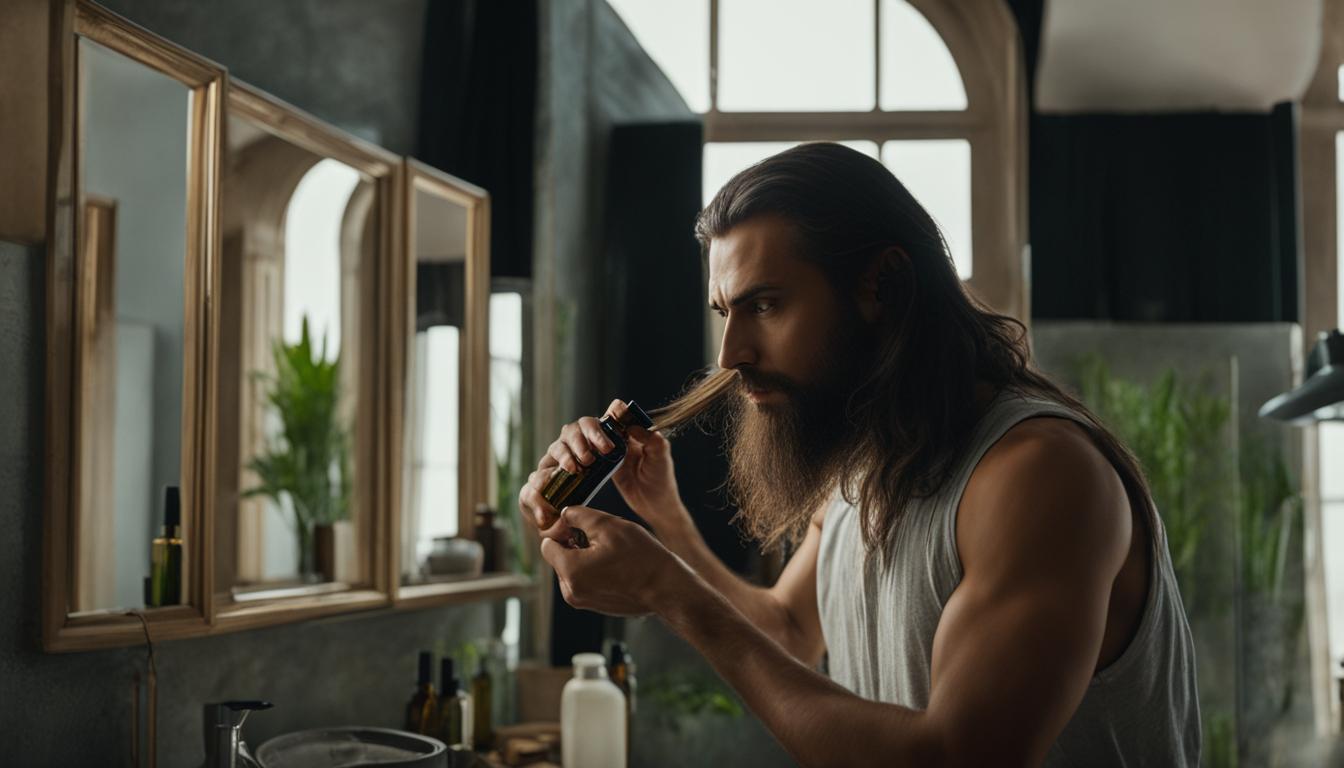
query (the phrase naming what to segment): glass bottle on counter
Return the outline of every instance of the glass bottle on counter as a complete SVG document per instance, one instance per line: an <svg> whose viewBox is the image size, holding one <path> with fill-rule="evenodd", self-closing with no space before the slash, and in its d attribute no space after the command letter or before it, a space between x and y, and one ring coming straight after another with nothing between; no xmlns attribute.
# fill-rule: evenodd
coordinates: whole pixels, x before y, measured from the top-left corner
<svg viewBox="0 0 1344 768"><path fill-rule="evenodd" d="M460 748L471 749L473 745L473 712L472 701L466 692L462 690L460 680L456 677L453 659L449 657L441 661L439 708L440 722L438 737L451 748Z"/></svg>
<svg viewBox="0 0 1344 768"><path fill-rule="evenodd" d="M419 655L417 685L416 690L406 707L405 730L424 735L433 735L438 726L438 704L432 680L432 654L428 651L421 651Z"/></svg>
<svg viewBox="0 0 1344 768"><path fill-rule="evenodd" d="M492 700L493 692L492 680L487 668L486 656L482 654L479 660L478 672L471 680L472 726L472 735L473 747L478 750L490 749L493 745Z"/></svg>
<svg viewBox="0 0 1344 768"><path fill-rule="evenodd" d="M636 690L635 665L623 642L612 642L608 667L609 679L623 692L626 704L626 746L628 763L632 746L632 722L636 707Z"/></svg>

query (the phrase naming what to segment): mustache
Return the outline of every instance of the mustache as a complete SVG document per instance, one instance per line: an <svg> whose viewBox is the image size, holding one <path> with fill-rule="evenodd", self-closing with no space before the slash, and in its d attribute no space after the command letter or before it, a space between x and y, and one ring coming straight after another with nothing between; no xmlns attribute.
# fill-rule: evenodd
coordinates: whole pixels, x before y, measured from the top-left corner
<svg viewBox="0 0 1344 768"><path fill-rule="evenodd" d="M796 392L800 387L790 378L781 374L771 373L748 367L737 368L739 383L742 387L754 390L777 390L787 393Z"/></svg>

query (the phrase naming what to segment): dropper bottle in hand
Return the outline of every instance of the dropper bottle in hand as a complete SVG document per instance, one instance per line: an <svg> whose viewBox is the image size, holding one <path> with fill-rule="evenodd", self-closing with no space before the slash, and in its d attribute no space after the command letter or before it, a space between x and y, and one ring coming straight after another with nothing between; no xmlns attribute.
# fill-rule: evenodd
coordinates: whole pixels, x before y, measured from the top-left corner
<svg viewBox="0 0 1344 768"><path fill-rule="evenodd" d="M592 464L579 467L577 472L570 472L562 467L555 467L541 492L542 497L558 512L568 506L580 506L588 504L621 465L627 453L626 437L630 428L635 425L648 429L653 426L653 420L634 400L626 402L623 414L609 412L598 423L614 447L605 454L597 454ZM586 546L586 538L580 530L574 528L572 544L581 547Z"/></svg>

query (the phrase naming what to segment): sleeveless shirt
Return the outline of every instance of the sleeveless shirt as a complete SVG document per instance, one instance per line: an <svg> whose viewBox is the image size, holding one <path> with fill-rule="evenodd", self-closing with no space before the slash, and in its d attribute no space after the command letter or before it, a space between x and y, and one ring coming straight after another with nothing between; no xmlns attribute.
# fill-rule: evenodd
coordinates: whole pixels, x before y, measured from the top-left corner
<svg viewBox="0 0 1344 768"><path fill-rule="evenodd" d="M1082 416L1060 404L1003 393L995 399L977 424L959 466L938 494L915 501L902 517L890 558L865 558L857 510L837 494L825 514L817 565L817 599L827 650L827 671L834 680L861 697L921 710L928 706L933 642L943 608L963 578L956 542L956 512L970 476L984 454L1011 428L1025 419L1046 416L1067 418L1087 426ZM1193 644L1160 519L1151 523L1155 546L1150 560L1148 590L1137 632L1119 658L1094 675L1079 706L1047 754L1044 766L1198 766L1201 742Z"/></svg>

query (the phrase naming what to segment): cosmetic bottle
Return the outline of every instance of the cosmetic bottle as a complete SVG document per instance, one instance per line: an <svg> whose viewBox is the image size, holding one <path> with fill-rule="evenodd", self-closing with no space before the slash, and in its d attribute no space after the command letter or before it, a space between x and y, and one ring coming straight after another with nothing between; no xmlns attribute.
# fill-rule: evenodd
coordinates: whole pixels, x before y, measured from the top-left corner
<svg viewBox="0 0 1344 768"><path fill-rule="evenodd" d="M502 532L495 524L496 514L487 504L481 503L476 506L474 517L474 529L473 538L481 547L483 551L483 572L490 573L506 570L505 559L501 557L501 536Z"/></svg>
<svg viewBox="0 0 1344 768"><path fill-rule="evenodd" d="M586 505L620 466L626 456L626 435L630 427L636 425L651 429L653 423L648 414L633 401L629 401L624 415L619 419L609 413L600 420L601 428L614 447L605 454L598 454L590 465L579 467L578 472L572 473L559 466L554 469L542 491L542 495L557 512L568 506Z"/></svg>
<svg viewBox="0 0 1344 768"><path fill-rule="evenodd" d="M179 486L166 486L164 492L164 505L162 534L151 541L151 572L148 605L155 607L181 604L182 549L180 497Z"/></svg>
<svg viewBox="0 0 1344 768"><path fill-rule="evenodd" d="M492 700L493 692L492 680L487 668L486 658L483 654L479 661L478 671L471 681L472 725L472 738L473 748L477 750L487 750L493 746Z"/></svg>
<svg viewBox="0 0 1344 768"><path fill-rule="evenodd" d="M432 736L438 727L438 704L432 680L432 654L428 651L421 651L419 655L417 684L416 689L406 707L405 730L415 733Z"/></svg>
<svg viewBox="0 0 1344 768"><path fill-rule="evenodd" d="M608 664L608 673L610 681L619 688L624 695L626 706L626 733L627 763L629 760L632 743L631 737L633 716L636 708L636 688L635 665L624 643L612 642Z"/></svg>
<svg viewBox="0 0 1344 768"><path fill-rule="evenodd" d="M626 725L626 701L619 688L608 678L603 656L596 653L582 653L573 656L574 676L563 688L561 703L561 744L563 765L590 768L625 768L627 764Z"/></svg>
<svg viewBox="0 0 1344 768"><path fill-rule="evenodd" d="M440 691L439 702L440 725L438 736L449 748L471 749L473 744L472 703L470 696L461 689L461 683L456 676L453 659L449 657L441 661Z"/></svg>

